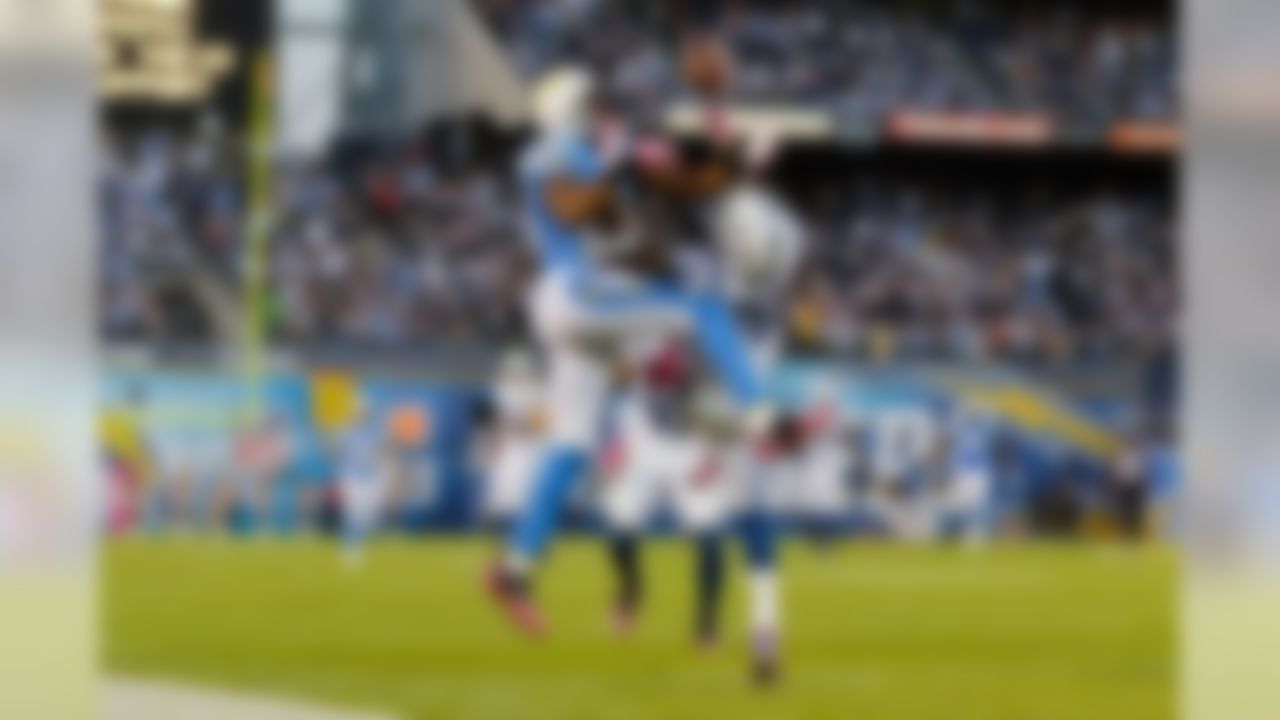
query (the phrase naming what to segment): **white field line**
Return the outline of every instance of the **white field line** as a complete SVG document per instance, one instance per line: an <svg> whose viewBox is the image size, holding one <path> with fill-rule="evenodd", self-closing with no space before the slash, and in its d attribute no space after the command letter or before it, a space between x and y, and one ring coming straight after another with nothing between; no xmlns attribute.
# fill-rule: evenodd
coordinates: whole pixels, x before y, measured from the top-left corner
<svg viewBox="0 0 1280 720"><path fill-rule="evenodd" d="M102 700L103 720L259 720L393 720L391 716L333 709L294 700L241 694L168 682L112 678L103 683Z"/></svg>

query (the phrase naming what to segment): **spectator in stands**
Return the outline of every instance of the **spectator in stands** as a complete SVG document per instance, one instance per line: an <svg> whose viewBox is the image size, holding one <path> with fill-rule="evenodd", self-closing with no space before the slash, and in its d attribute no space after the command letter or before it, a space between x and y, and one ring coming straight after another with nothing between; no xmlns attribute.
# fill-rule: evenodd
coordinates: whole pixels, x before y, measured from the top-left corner
<svg viewBox="0 0 1280 720"><path fill-rule="evenodd" d="M789 311L794 341L806 351L877 360L1002 360L1044 365L1141 360L1157 356L1171 337L1177 301L1168 203L1153 196L1105 191L1083 199L968 189L962 192L912 181L861 176L844 187L829 186L822 201L805 211L813 253L811 268ZM266 312L273 340L288 344L400 349L432 345L492 345L508 341L520 314L522 243L505 174L487 165L444 170L419 148L410 145L353 174L319 164L280 167L277 184L280 213L269 244ZM190 140L184 162L175 137L147 136L131 152L116 151L105 164L103 184L102 330L113 340L214 339L203 334L216 312L207 290L218 278L230 297L239 297L244 219L231 173L214 173L205 158L215 155L207 139Z"/></svg>
<svg viewBox="0 0 1280 720"><path fill-rule="evenodd" d="M1095 126L1117 119L1170 119L1176 111L1174 37L1170 19L1153 14L1145 17L1104 8L1086 12L1066 3L1051 4L1030 13L997 12L984 0L935 5L924 12L916 5L888 1L860 3L803 2L781 3L752 0L730 3L697 3L720 11L710 14L712 29L729 40L741 64L734 93L741 100L826 105L851 122L876 120L898 107L985 112L1049 112L1066 121ZM517 3L488 0L477 4L522 71L531 77L568 57L589 60L612 74L612 91L623 96L679 95L679 85L664 58L674 57L671 44L694 24L690 4L545 0Z"/></svg>

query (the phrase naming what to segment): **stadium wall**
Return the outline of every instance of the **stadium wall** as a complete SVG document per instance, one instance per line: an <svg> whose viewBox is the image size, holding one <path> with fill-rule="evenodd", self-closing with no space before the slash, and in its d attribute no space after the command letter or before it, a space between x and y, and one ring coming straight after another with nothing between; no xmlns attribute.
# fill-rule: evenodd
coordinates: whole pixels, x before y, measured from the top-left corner
<svg viewBox="0 0 1280 720"><path fill-rule="evenodd" d="M485 471L477 447L479 419L487 402L484 384L350 373L340 370L271 373L258 388L231 374L206 371L151 371L134 369L114 371L104 378L101 417L104 462L139 500L134 520L143 527L152 526L157 509L149 498L164 475L180 469L192 473L196 507L210 503L213 484L235 474L237 487L254 475L253 438L265 422L246 415L251 393L261 392L269 423L282 428L290 450L287 461L271 470L271 496L265 516L235 523L242 531L264 523L277 532L293 532L304 525L299 498L308 493L323 497L331 493L336 469L335 440L359 404L380 416L404 406L420 409L430 420L432 431L428 443L413 455L408 497L397 523L410 531L461 531L477 527ZM884 453L923 453L940 426L942 410L959 401L984 408L1001 421L1019 480L999 501L1008 507L1024 507L1062 475L1056 468L1070 465L1085 494L1101 494L1106 468L1118 446L1118 431L1047 392L1013 376L989 372L930 372L842 368L822 363L794 363L783 368L773 380L773 393L783 408L802 409L832 403L881 441L867 448L877 462L908 462L909 458L883 457ZM589 495L583 495L571 516L580 529L596 526ZM1172 475L1158 483L1161 494L1170 493L1177 481Z"/></svg>

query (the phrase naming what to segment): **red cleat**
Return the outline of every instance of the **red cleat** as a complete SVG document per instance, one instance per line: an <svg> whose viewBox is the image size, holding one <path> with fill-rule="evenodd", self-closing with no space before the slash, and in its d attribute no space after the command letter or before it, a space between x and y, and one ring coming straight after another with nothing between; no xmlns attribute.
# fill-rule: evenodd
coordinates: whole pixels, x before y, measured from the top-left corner
<svg viewBox="0 0 1280 720"><path fill-rule="evenodd" d="M486 572L485 583L488 593L511 622L524 634L536 638L543 636L546 632L546 623L541 613L534 604L525 582L513 577L499 566L495 565Z"/></svg>
<svg viewBox="0 0 1280 720"><path fill-rule="evenodd" d="M638 614L633 606L626 604L620 604L615 607L611 623L611 628L613 633L616 637L623 638L630 636L634 632L637 621Z"/></svg>

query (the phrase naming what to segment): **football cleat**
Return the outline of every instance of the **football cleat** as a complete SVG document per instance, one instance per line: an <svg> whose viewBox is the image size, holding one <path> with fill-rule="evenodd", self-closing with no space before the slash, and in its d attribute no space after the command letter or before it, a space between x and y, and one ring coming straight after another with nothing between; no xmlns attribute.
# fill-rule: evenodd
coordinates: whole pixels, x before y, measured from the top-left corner
<svg viewBox="0 0 1280 720"><path fill-rule="evenodd" d="M546 623L541 613L533 602L527 581L515 576L498 565L494 565L486 572L485 581L487 592L511 622L526 635L537 638L543 636L546 631Z"/></svg>
<svg viewBox="0 0 1280 720"><path fill-rule="evenodd" d="M756 632L752 645L751 675L753 683L759 687L766 688L774 686L778 683L781 671L780 664L780 656L777 637L775 633L766 631Z"/></svg>

